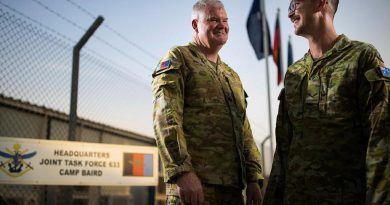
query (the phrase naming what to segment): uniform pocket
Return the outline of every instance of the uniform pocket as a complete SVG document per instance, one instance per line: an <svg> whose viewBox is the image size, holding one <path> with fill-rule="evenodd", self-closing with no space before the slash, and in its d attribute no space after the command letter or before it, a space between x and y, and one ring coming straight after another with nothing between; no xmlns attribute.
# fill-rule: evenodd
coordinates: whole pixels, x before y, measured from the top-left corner
<svg viewBox="0 0 390 205"><path fill-rule="evenodd" d="M327 74L323 77L324 83L324 93L326 93L326 98L321 99L325 105L325 110L326 114L332 116L341 115L345 117L353 112L356 105L356 93L357 89L356 78L356 74L353 72L357 69L346 67L336 67L333 71Z"/></svg>
<svg viewBox="0 0 390 205"><path fill-rule="evenodd" d="M224 99L223 94L219 86L219 81L209 72L204 68L200 68L192 73L191 77L187 80L186 85L185 92L185 105L192 107L202 107L210 105L220 104L224 104Z"/></svg>

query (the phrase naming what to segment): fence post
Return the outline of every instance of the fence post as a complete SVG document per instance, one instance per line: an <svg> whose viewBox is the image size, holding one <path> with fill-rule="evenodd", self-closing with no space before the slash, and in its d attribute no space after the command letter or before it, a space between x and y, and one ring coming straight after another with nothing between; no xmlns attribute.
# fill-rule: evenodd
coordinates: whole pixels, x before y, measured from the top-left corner
<svg viewBox="0 0 390 205"><path fill-rule="evenodd" d="M76 141L77 116L77 104L78 90L79 68L80 52L82 48L97 29L100 26L104 19L102 16L98 16L98 17L86 32L75 46L74 45L73 52L72 77L71 88L70 111L69 118L69 122L68 141ZM68 205L73 205L73 187L69 186L65 186L63 191L65 196L64 202Z"/></svg>
<svg viewBox="0 0 390 205"><path fill-rule="evenodd" d="M89 39L101 24L102 23L104 19L102 16L98 16L98 17L91 26L82 37L79 41L74 47L73 52L72 77L71 88L70 113L69 118L69 125L68 140L71 141L75 141L76 139L76 135L75 137L77 125L77 104L78 90L79 68L79 62L80 52L82 48Z"/></svg>

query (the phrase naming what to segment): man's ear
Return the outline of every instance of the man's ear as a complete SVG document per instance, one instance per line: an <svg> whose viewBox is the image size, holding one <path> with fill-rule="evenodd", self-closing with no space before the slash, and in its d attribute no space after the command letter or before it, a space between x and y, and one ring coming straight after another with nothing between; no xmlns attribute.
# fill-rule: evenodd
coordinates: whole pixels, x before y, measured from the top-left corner
<svg viewBox="0 0 390 205"><path fill-rule="evenodd" d="M192 27L194 31L198 32L198 21L195 19L193 19L192 22Z"/></svg>
<svg viewBox="0 0 390 205"><path fill-rule="evenodd" d="M318 2L316 6L317 6L317 11L319 11L323 10L328 3L328 0L318 0L320 1L316 1Z"/></svg>

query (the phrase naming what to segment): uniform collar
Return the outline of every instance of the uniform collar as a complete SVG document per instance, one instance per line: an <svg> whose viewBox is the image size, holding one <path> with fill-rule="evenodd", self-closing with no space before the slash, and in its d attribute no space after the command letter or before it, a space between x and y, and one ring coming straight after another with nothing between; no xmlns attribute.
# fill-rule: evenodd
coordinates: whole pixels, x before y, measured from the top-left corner
<svg viewBox="0 0 390 205"><path fill-rule="evenodd" d="M348 37L347 38L344 34L340 34L342 35L339 35L337 40L334 46L329 50L321 57L317 59L313 59L311 54L310 53L310 49L305 55L305 62L307 65L311 65L313 62L317 62L327 58L342 51L347 48L351 45L351 42Z"/></svg>
<svg viewBox="0 0 390 205"><path fill-rule="evenodd" d="M204 63L210 63L206 56L200 51L198 47L194 42L190 42L189 44L188 42L188 46L192 52L196 57L201 59ZM218 66L222 65L222 62L219 55L218 54L217 64Z"/></svg>

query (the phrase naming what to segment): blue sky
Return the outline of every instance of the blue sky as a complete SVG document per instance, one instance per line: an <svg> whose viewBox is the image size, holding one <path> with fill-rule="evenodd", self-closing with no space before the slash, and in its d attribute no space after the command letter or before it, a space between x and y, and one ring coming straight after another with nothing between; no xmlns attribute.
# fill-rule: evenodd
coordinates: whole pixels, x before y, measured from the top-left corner
<svg viewBox="0 0 390 205"><path fill-rule="evenodd" d="M85 32L77 26L87 29L94 20L91 16L102 15L105 19L102 26L96 31L96 35L125 52L128 56L118 53L94 38L89 41L86 46L111 59L126 69L124 72L128 72L139 80L131 90L133 100L116 103L118 111L126 107L129 112L126 118L118 114L116 121L119 127L153 137L152 122L152 98L150 89L151 74L159 58L163 56L168 49L175 45L182 45L188 43L191 39L191 8L195 1L190 0L69 0L0 0L0 2L17 10L77 42ZM246 27L246 20L253 0L225 0L224 3L229 17L230 29L229 40L219 54L225 62L237 71L249 96L248 101L248 114L256 140L259 142L268 135L268 113L266 81L264 60L258 61L249 42ZM389 0L341 0L335 20L336 32L345 34L352 39L364 41L373 44L381 54L386 66L390 66L390 23ZM287 16L288 0L266 0L266 14L270 25L271 37L273 37L277 7L281 10L280 20L281 24L284 65L286 65L288 35L292 36L294 60L301 58L308 49L307 41L303 37L298 37L293 34L293 28ZM278 104L277 97L282 86L276 86L276 68L271 58L269 58L270 71L272 119L274 125ZM110 27L122 35L126 40L111 32ZM60 17L62 16L78 24L75 26ZM132 43L136 43L142 50L135 47ZM127 89L119 92L129 92Z"/></svg>

